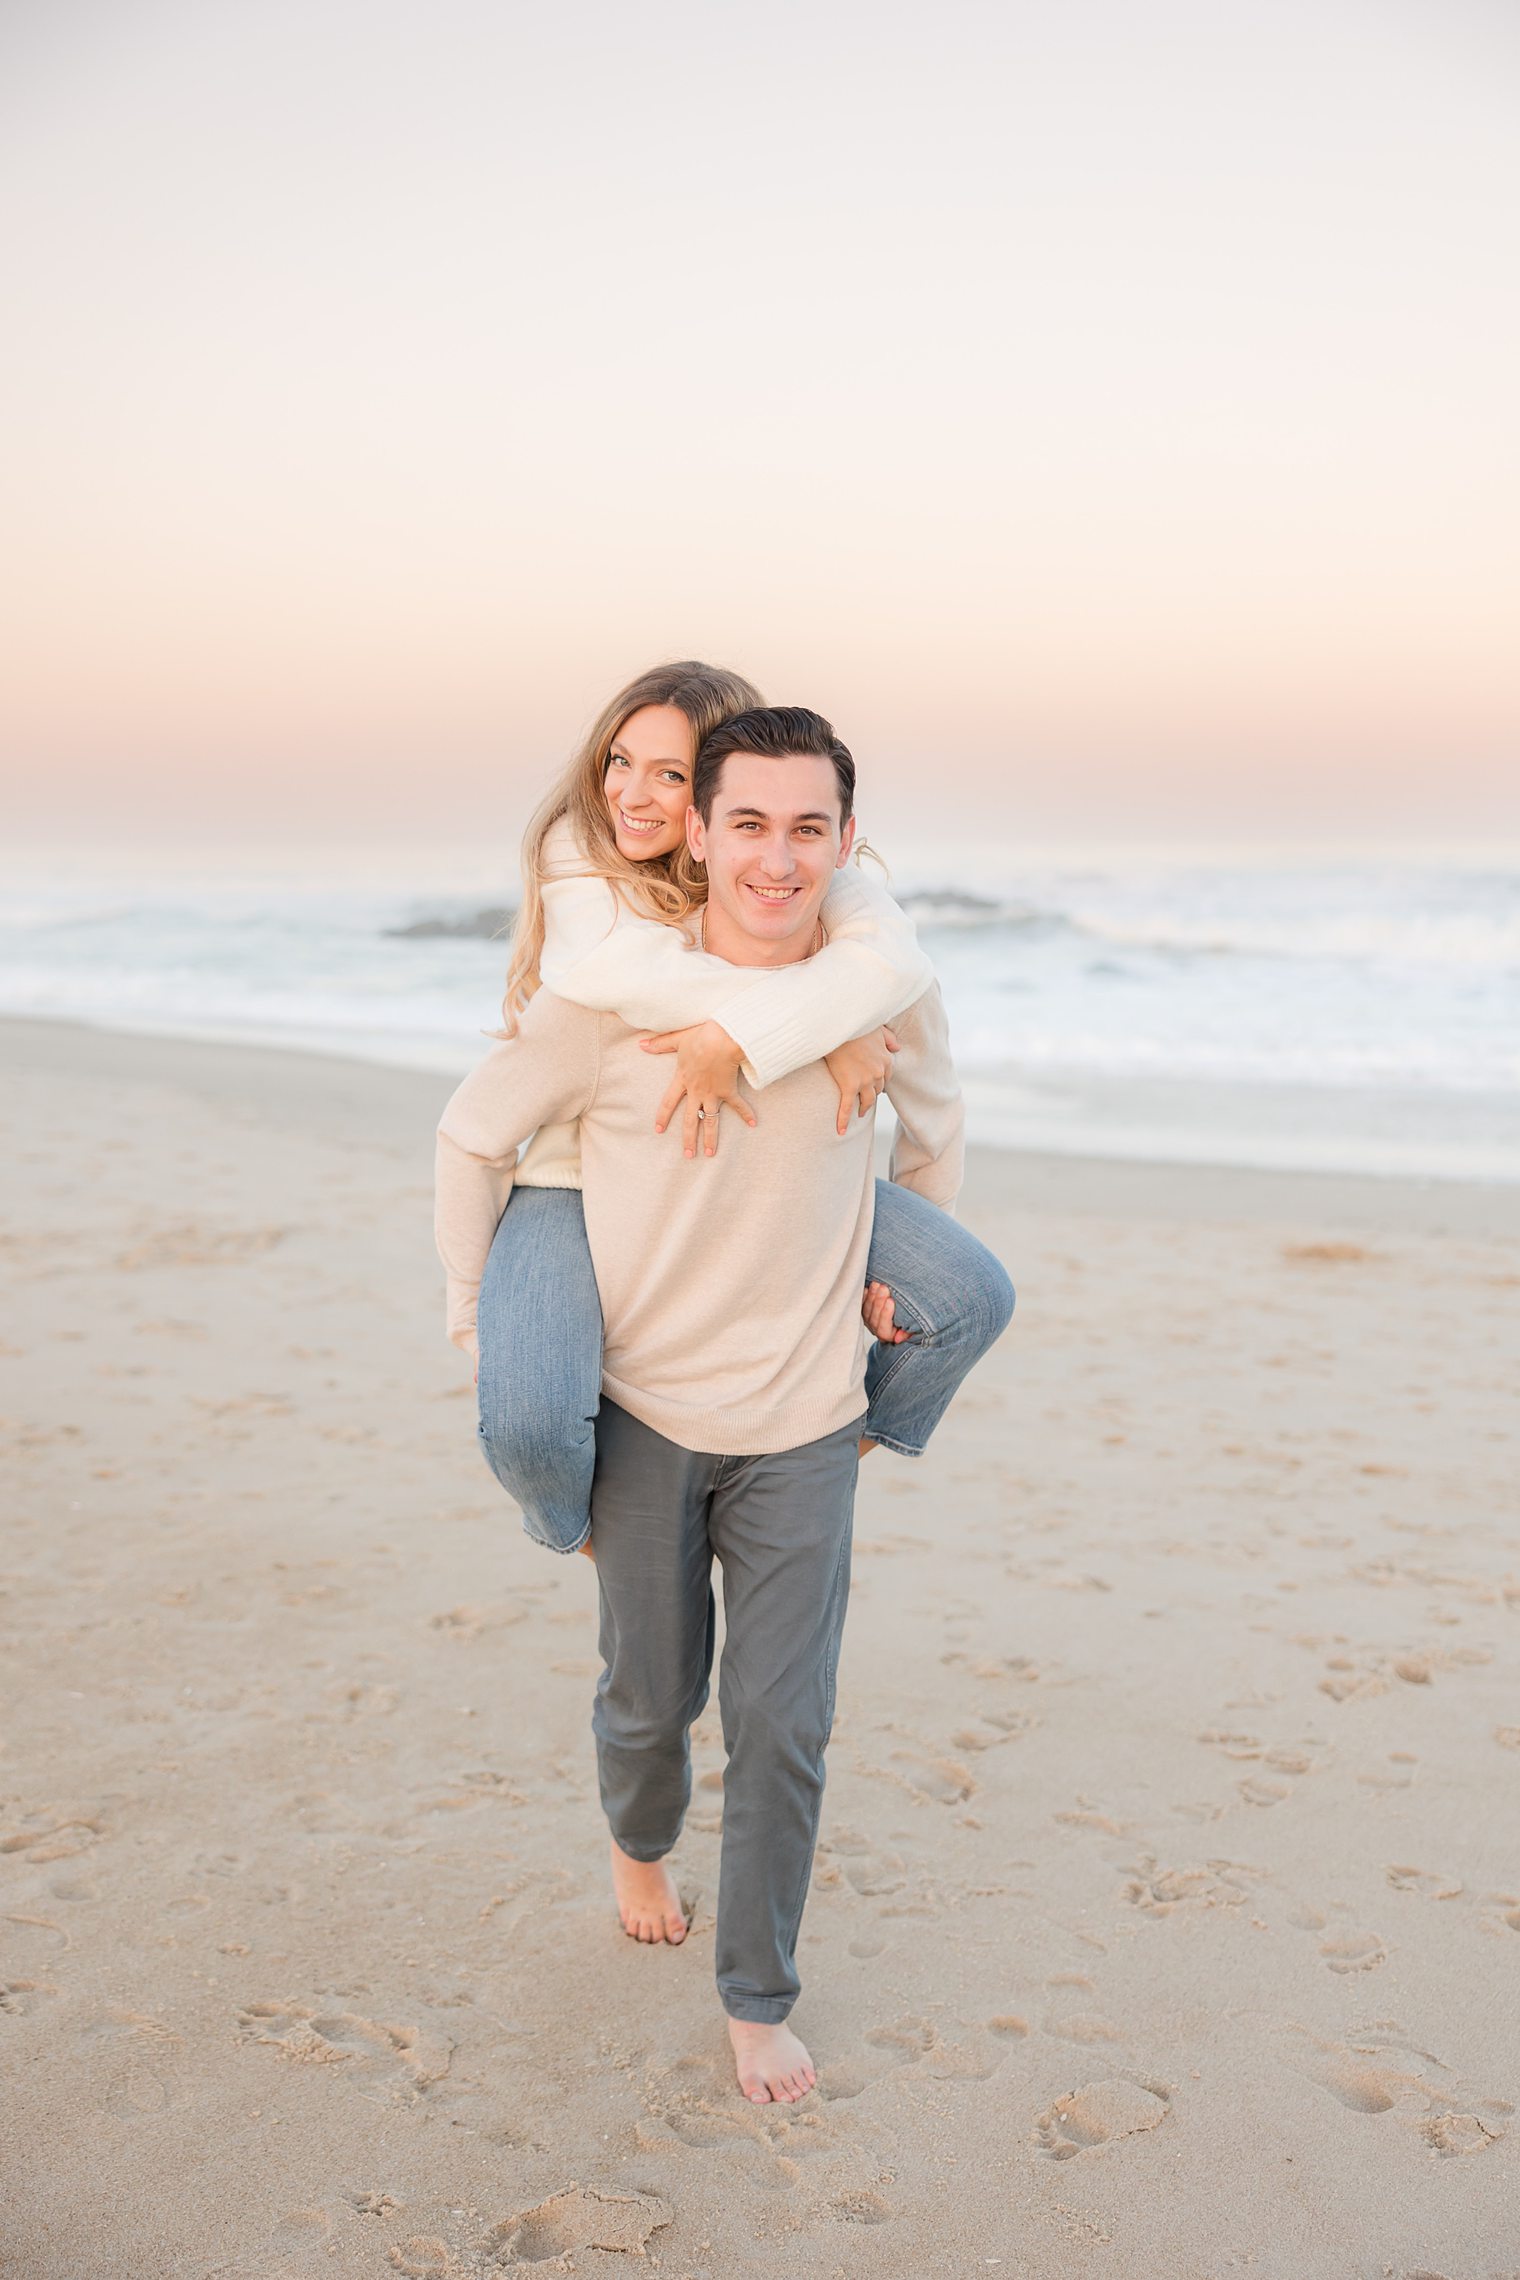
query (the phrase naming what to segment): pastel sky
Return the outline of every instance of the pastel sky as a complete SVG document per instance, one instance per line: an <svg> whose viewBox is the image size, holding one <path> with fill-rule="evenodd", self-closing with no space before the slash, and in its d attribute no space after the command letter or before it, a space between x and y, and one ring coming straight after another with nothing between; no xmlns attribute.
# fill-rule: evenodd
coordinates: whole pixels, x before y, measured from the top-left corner
<svg viewBox="0 0 1520 2280"><path fill-rule="evenodd" d="M1520 836L1520 18L1494 0L775 0L747 9L714 0L132 0L19 0L0 27L0 183L8 341L0 373L5 805L16 833L238 844L490 837L511 828L610 689L657 656L704 654L834 716L896 831L1105 839Z"/></svg>

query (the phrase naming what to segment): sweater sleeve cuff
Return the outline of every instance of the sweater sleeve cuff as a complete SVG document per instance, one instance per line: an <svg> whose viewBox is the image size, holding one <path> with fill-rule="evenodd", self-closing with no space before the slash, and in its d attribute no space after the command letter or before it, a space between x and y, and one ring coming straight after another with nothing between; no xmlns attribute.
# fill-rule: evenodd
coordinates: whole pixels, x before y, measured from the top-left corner
<svg viewBox="0 0 1520 2280"><path fill-rule="evenodd" d="M757 996L741 994L715 1010L712 1016L732 1037L744 1056L741 1065L743 1075L755 1090L762 1090L788 1071L818 1057L815 1048L816 1020L801 1011L765 1019Z"/></svg>

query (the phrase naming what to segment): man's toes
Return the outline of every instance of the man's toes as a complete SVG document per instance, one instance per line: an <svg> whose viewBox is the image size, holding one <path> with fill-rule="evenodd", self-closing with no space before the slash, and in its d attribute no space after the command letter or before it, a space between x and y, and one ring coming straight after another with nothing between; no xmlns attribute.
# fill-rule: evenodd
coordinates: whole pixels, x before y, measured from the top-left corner
<svg viewBox="0 0 1520 2280"><path fill-rule="evenodd" d="M684 1917L678 1914L667 1914L664 1919L664 1930L666 1939L672 1944L679 1944L685 1938L688 1927Z"/></svg>

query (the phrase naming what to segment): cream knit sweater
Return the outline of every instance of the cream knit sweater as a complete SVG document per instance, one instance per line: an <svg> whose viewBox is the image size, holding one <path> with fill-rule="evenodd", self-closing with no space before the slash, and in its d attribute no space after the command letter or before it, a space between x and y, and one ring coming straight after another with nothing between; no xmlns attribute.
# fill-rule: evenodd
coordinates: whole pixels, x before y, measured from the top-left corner
<svg viewBox="0 0 1520 2280"><path fill-rule="evenodd" d="M814 958L779 969L743 969L696 948L681 930L637 914L587 862L563 818L548 834L543 848L545 940L539 967L544 988L587 1009L612 1013L649 1032L670 1030L714 1019L727 1029L744 1054L743 1072L753 1088L762 1089L882 1023L928 988L934 974L910 921L875 874L855 864L836 874L822 909L829 940ZM538 1131L517 1165L518 1184L575 1188L582 1183L575 1125L555 1122Z"/></svg>
<svg viewBox="0 0 1520 2280"><path fill-rule="evenodd" d="M686 1160L677 1129L656 1135L653 1116L668 1081L669 1063L640 1049L636 1029L540 990L512 1040L497 1044L449 1101L438 1131L436 1232L448 1279L448 1335L473 1352L478 1286L497 1223L510 1195L517 1152L535 1128L579 1119L587 1234L604 1310L604 1393L653 1429L689 1450L756 1455L804 1445L864 1414L865 1333L860 1313L874 1207L872 1120L853 1119L844 1138L836 1132L837 1089L817 1061L767 1086L756 1100L757 1129L726 1116L716 1157ZM889 1017L900 1042L887 1089L899 1119L891 1176L939 1206L951 1207L962 1175L963 1115L937 986Z"/></svg>

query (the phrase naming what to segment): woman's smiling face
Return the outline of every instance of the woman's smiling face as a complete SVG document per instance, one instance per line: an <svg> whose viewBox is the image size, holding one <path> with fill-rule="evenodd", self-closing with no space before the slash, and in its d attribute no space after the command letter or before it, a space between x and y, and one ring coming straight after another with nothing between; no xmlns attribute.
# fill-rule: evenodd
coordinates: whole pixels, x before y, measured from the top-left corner
<svg viewBox="0 0 1520 2280"><path fill-rule="evenodd" d="M666 855L684 843L694 757L692 729L684 713L673 705L649 705L631 714L613 738L603 782L618 850L633 862Z"/></svg>

